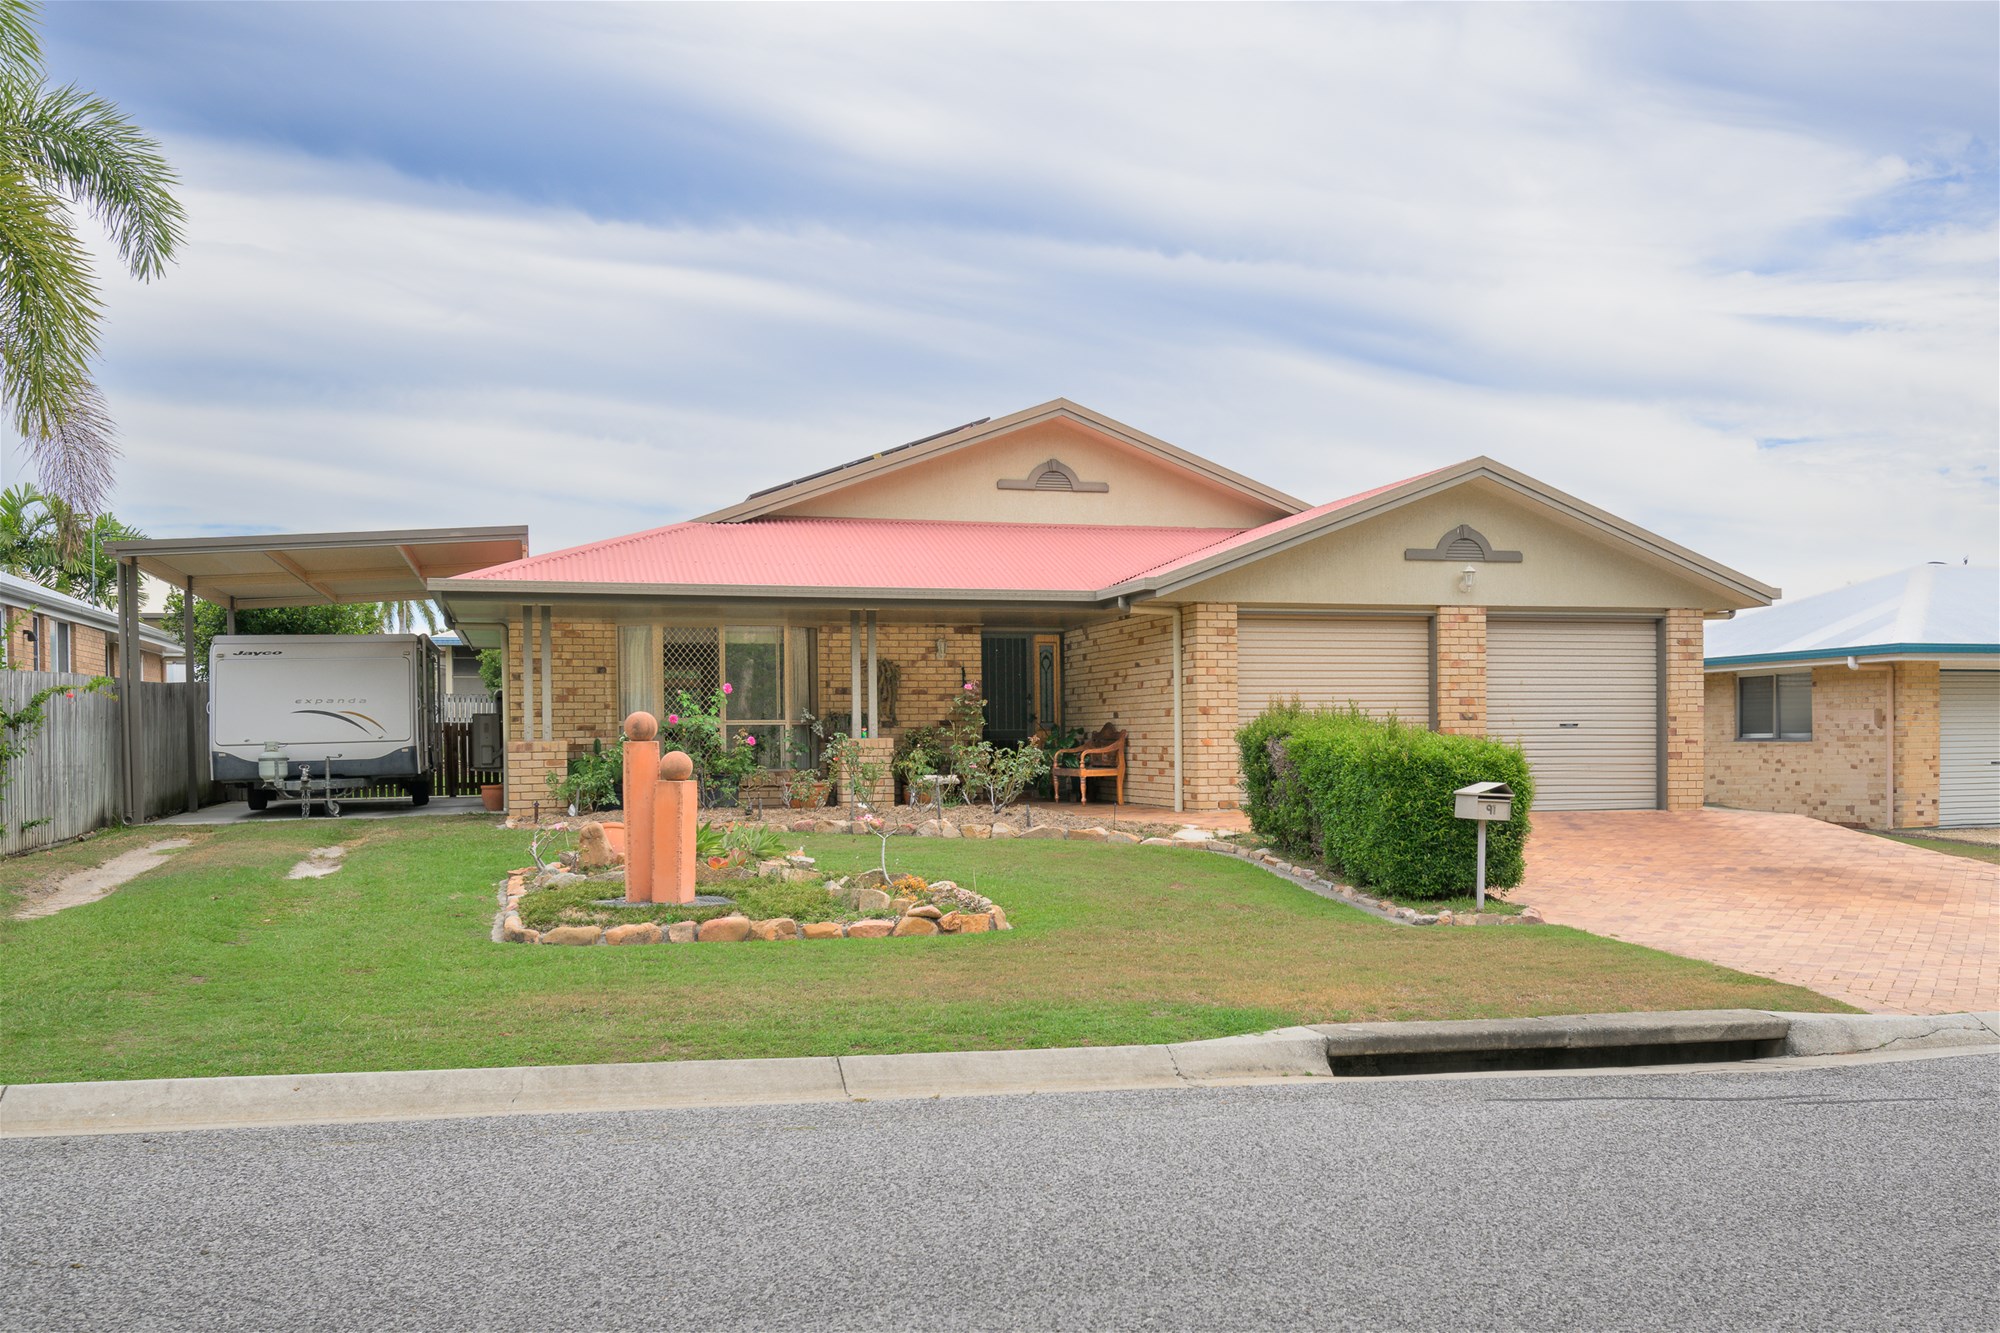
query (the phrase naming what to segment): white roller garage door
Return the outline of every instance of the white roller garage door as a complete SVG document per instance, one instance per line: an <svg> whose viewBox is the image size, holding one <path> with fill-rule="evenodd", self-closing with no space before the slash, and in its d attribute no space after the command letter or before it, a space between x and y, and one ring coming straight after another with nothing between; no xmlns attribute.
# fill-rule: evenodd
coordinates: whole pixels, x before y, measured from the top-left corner
<svg viewBox="0 0 2000 1333"><path fill-rule="evenodd" d="M1636 809L1658 807L1658 627L1651 621L1538 620L1494 618L1487 624L1487 734L1521 744L1535 781L1535 810Z"/></svg>
<svg viewBox="0 0 2000 1333"><path fill-rule="evenodd" d="M1940 826L1948 827L2000 825L2000 671L1943 671L1940 678Z"/></svg>
<svg viewBox="0 0 2000 1333"><path fill-rule="evenodd" d="M1419 727L1430 725L1430 632L1427 618L1268 616L1245 613L1238 620L1238 690L1240 723L1252 720L1270 704L1297 696L1308 705L1343 707L1351 702L1376 715L1392 714Z"/></svg>

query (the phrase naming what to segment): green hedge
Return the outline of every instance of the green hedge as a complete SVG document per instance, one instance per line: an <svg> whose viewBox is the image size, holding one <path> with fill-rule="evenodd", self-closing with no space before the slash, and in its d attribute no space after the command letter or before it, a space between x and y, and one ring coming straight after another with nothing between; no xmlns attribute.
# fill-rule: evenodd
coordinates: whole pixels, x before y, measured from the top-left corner
<svg viewBox="0 0 2000 1333"><path fill-rule="evenodd" d="M1533 781L1519 747L1481 738L1446 735L1349 711L1305 710L1293 704L1274 707L1238 732L1250 819L1258 833L1292 856L1319 859L1355 883L1415 898L1451 898L1472 890L1476 852L1476 825L1455 817L1453 791L1476 781L1502 781L1515 791L1513 819L1488 825L1487 885L1496 889L1518 886L1524 874Z"/></svg>

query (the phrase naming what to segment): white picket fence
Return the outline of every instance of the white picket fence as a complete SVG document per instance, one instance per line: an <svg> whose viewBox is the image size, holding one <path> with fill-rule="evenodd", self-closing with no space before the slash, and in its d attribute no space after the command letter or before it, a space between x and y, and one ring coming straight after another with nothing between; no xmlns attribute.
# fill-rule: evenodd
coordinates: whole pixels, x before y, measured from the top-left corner
<svg viewBox="0 0 2000 1333"><path fill-rule="evenodd" d="M120 684L103 693L85 690L89 677L50 672L0 671L0 701L10 713L26 705L39 690L56 685L65 688L45 703L46 722L7 768L0 794L0 855L58 843L119 822L123 814ZM183 810L188 792L189 729L205 718L206 684L147 683L140 686L146 735L142 762L148 777L147 813L149 817Z"/></svg>
<svg viewBox="0 0 2000 1333"><path fill-rule="evenodd" d="M491 695L448 694L442 696L443 710L443 721L450 723L470 722L474 716L494 713L497 709L497 701Z"/></svg>

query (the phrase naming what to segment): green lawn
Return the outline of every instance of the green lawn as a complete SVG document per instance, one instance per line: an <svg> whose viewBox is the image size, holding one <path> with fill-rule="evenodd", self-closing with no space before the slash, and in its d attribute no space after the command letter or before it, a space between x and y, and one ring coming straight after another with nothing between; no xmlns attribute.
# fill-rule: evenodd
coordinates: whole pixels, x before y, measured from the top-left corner
<svg viewBox="0 0 2000 1333"><path fill-rule="evenodd" d="M1876 835L1912 846L1949 855L1978 860L1991 864L2000 864L2000 846L1973 843L1949 839L1901 833L1877 833Z"/></svg>
<svg viewBox="0 0 2000 1333"><path fill-rule="evenodd" d="M968 884L1004 905L1017 928L1005 934L923 939L577 948L489 943L496 883L526 859L526 838L478 817L332 823L322 820L196 832L197 844L100 902L34 921L0 920L0 1082L829 1054L1156 1042L1210 1037L1323 1020L1463 1018L1590 1011L1727 1007L1839 1009L1811 992L1563 928L1452 929L1396 927L1312 895L1237 860L1194 851L1069 843L895 839L891 867ZM168 834L155 827L0 864L0 893ZM308 849L337 837L351 847L344 870L323 880L286 881L284 871ZM845 871L875 863L875 839L805 838L824 867Z"/></svg>

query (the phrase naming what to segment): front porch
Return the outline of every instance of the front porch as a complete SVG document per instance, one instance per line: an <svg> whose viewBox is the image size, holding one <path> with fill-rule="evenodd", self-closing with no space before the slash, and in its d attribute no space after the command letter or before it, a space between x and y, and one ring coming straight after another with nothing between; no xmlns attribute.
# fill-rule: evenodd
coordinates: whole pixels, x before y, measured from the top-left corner
<svg viewBox="0 0 2000 1333"><path fill-rule="evenodd" d="M641 709L665 720L683 694L701 700L728 686L723 715L731 745L753 736L763 771L745 784L743 801L755 808L785 805L784 772L820 765L824 749L814 730L862 736L871 760L887 767L899 737L942 722L971 685L988 701L986 738L1001 746L1017 745L1041 731L1085 733L1109 722L1127 734L1126 806L1111 808L1109 783L1094 784L1090 810L1139 822L1236 807L1234 607L1192 605L1088 613L1071 606L990 608L731 606L726 620L716 607L657 602L644 607L569 602L514 606L494 628L505 642L508 811L515 819L547 818L555 807L548 782L580 754L618 745L622 717Z"/></svg>

